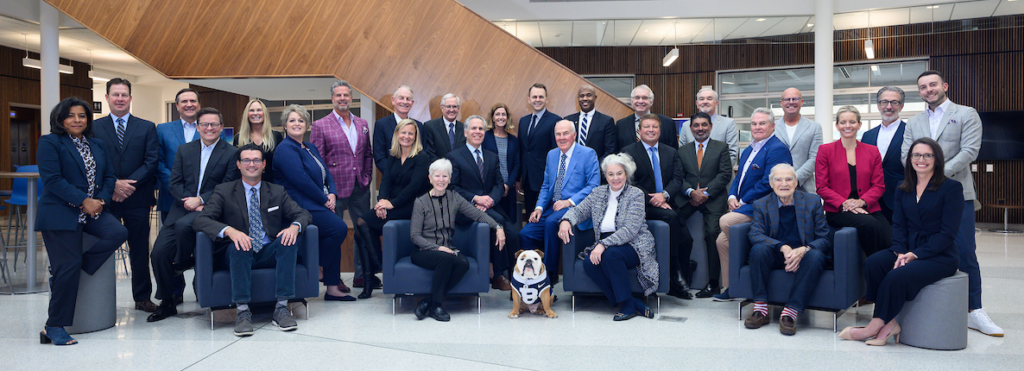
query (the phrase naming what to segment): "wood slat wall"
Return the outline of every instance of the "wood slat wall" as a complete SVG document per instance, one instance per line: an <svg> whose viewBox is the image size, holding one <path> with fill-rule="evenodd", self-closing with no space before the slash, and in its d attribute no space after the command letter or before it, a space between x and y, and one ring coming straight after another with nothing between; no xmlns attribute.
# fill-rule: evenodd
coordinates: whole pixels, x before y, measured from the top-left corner
<svg viewBox="0 0 1024 371"><path fill-rule="evenodd" d="M250 97L232 93L190 84L190 88L195 90L199 93L200 103L202 107L212 107L218 109L221 113L224 120L223 124L227 127L234 128L234 132L237 137L240 124L243 117L245 117L246 105Z"/></svg>

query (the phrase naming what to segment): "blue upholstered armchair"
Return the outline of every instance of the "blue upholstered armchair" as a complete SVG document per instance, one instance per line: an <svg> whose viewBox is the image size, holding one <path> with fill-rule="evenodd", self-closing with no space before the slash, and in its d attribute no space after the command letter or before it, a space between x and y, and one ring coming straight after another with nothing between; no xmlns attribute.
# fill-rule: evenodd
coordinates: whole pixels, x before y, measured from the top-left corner
<svg viewBox="0 0 1024 371"><path fill-rule="evenodd" d="M412 263L410 256L412 252L420 249L411 242L410 234L411 222L407 220L394 220L386 223L383 229L383 291L385 295L393 294L393 315L398 301L403 296L429 295L434 271L425 269ZM467 225L457 226L453 245L459 248L461 253L467 257L470 267L463 279L450 291L448 295L463 296L477 296L478 314L480 310L480 300L478 294L488 292L490 279L489 274L490 250L489 243L489 226L483 223L473 223Z"/></svg>
<svg viewBox="0 0 1024 371"><path fill-rule="evenodd" d="M865 258L860 250L856 229L846 227L835 232L833 243L834 262L832 267L828 268L823 272L815 289L808 303L808 309L828 311L833 313L833 330L837 332L837 319L866 293L866 283L863 277ZM731 227L729 239L729 256L730 296L740 298L749 298L754 295L751 284L750 269L748 264L749 252L752 246L748 237L751 223L743 223ZM788 300L795 275L787 273L783 268L772 271L768 284L768 303L775 305L783 305ZM750 301L744 301L739 304L740 319L742 320L742 308Z"/></svg>
<svg viewBox="0 0 1024 371"><path fill-rule="evenodd" d="M230 273L225 263L217 265L213 262L225 259L224 255L214 257L213 252L215 244L206 234L199 232L197 236L195 258L195 279L197 300L202 308L220 309L232 306ZM303 302L308 298L319 296L319 268L318 228L311 224L298 237L296 242L299 246L296 270L295 299ZM275 268L252 269L252 302L276 302L275 289ZM211 329L214 323L211 310Z"/></svg>
<svg viewBox="0 0 1024 371"><path fill-rule="evenodd" d="M578 254L594 243L594 233L588 229L582 231L573 226L573 235L568 242L562 246L562 283L564 292L571 292L573 301L573 312L575 308L575 295L603 295L600 289L585 272L583 266L583 261L577 258ZM656 293L667 293L669 289L670 263L669 238L670 230L668 224L662 221L647 220L648 228L654 236L656 255L659 266L659 284ZM629 276L633 278L631 282L631 288L634 293L643 293L643 289L635 278L637 273L635 268L628 271ZM660 297L658 305L660 309Z"/></svg>

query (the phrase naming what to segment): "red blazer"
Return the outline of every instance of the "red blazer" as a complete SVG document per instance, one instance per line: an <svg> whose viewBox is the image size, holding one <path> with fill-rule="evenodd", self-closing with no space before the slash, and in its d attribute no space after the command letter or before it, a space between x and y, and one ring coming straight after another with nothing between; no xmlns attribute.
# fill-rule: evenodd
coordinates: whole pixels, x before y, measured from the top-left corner
<svg viewBox="0 0 1024 371"><path fill-rule="evenodd" d="M842 145L841 140L821 145L818 150L815 166L815 179L818 195L824 200L824 211L829 212L840 212L842 208L842 203L847 200L850 194L850 180L848 164L846 157L846 150ZM867 203L866 209L870 214L881 211L878 201L883 196L885 189L881 157L876 146L863 143L858 141L855 151L858 196Z"/></svg>
<svg viewBox="0 0 1024 371"><path fill-rule="evenodd" d="M338 198L348 198L356 184L361 188L367 188L373 171L372 156L368 125L365 120L352 114L353 124L359 137L357 141L357 148L352 149L345 134L333 113L329 113L313 123L310 135L310 142L317 148L336 184Z"/></svg>

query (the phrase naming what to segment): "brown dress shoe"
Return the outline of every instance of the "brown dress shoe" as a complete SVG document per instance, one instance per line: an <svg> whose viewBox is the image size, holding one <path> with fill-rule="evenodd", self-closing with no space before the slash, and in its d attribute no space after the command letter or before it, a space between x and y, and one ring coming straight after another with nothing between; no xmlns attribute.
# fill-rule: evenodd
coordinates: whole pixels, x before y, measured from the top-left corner
<svg viewBox="0 0 1024 371"><path fill-rule="evenodd" d="M495 289L503 291L512 291L512 286L509 280L503 275L498 275L492 279L492 289Z"/></svg>
<svg viewBox="0 0 1024 371"><path fill-rule="evenodd" d="M784 335L790 336L795 335L796 331L795 324L795 320L789 316L785 315L780 317L780 332Z"/></svg>
<svg viewBox="0 0 1024 371"><path fill-rule="evenodd" d="M757 329L769 323L770 323L770 319L758 311L754 311L744 322L745 327L749 329Z"/></svg>
<svg viewBox="0 0 1024 371"><path fill-rule="evenodd" d="M135 309L150 313L155 312L158 307L156 304L149 299L143 300L145 301L136 302Z"/></svg>

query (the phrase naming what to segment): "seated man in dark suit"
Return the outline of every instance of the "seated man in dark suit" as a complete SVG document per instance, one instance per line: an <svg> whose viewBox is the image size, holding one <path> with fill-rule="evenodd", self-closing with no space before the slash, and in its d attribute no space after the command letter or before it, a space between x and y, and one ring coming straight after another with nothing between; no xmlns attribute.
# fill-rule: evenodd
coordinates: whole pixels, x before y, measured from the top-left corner
<svg viewBox="0 0 1024 371"><path fill-rule="evenodd" d="M544 173L544 179L535 209L530 215L529 222L520 232L520 236L524 250L543 249L545 263L552 285L558 282L559 260L561 245L557 235L561 218L570 208L582 202L599 183L600 179L596 152L588 147L577 145L574 126L570 121L562 120L555 125L554 134L557 148L548 151ZM580 230L589 229L592 223L586 222L580 224Z"/></svg>
<svg viewBox="0 0 1024 371"><path fill-rule="evenodd" d="M615 122L613 118L596 110L597 91L592 85L583 85L578 91L578 100L580 112L565 117L564 119L574 123L577 131L577 143L594 149L598 156L600 162L605 156L618 152Z"/></svg>
<svg viewBox="0 0 1024 371"><path fill-rule="evenodd" d="M159 297L163 299L158 309L147 318L148 322L160 321L177 313L175 306L183 300L173 294L175 278L194 264L195 240L194 220L204 208L207 200L211 198L216 185L238 179L239 173L236 163L236 148L219 137L223 128L222 114L214 108L209 107L199 110L197 126L201 139L181 145L177 151L170 177L169 190L175 201L158 235L151 253L151 259Z"/></svg>
<svg viewBox="0 0 1024 371"><path fill-rule="evenodd" d="M692 214L700 210L704 223L703 227L709 280L708 285L696 294L696 298L709 298L713 295L720 293L719 279L721 272L719 257L715 242L720 232L719 220L728 210L727 202L729 185L733 174L731 152L727 143L709 138L713 128L713 118L706 113L698 112L690 118L689 125L692 141L680 147L678 151L683 169L682 181L683 195L674 200L687 240L692 241L692 237L685 225Z"/></svg>
<svg viewBox="0 0 1024 371"><path fill-rule="evenodd" d="M641 85L634 88L631 93L631 105L635 111L633 115L621 119L616 122L618 147L620 150L626 146L633 143L640 142L640 121L645 115L650 114L654 103L654 95L652 90L646 85ZM659 142L674 148L678 147L678 132L674 120L666 116L658 114L657 116L661 121L662 132Z"/></svg>
<svg viewBox="0 0 1024 371"><path fill-rule="evenodd" d="M631 144L621 149L621 153L630 155L637 166L633 176L633 184L645 192L646 220L664 220L670 227L670 263L671 275L669 295L684 299L692 299L688 291L689 259L692 247L692 239L670 203L682 195L682 165L676 149L659 142L661 131L661 122L657 115L649 114L641 118L641 142Z"/></svg>
<svg viewBox="0 0 1024 371"><path fill-rule="evenodd" d="M273 315L273 324L284 331L293 331L298 327L287 306L288 300L294 297L297 252L296 239L312 219L310 214L290 198L282 186L260 181L265 165L260 147L250 143L239 149L236 165L241 171L242 179L217 185L212 196L194 222L194 228L210 236L230 240L234 245L227 248L227 259L229 263L232 288L232 300L237 306L237 315L234 333L237 337L253 335L252 315L248 305L251 297L251 269L276 267L276 296L277 302Z"/></svg>
<svg viewBox="0 0 1024 371"><path fill-rule="evenodd" d="M510 218L500 207L495 207L501 199L504 192L504 185L499 169L498 154L482 149L482 143L486 132L484 119L480 116L475 115L466 120L465 127L466 143L447 154L453 167L450 185L453 190L493 219L503 227L507 240L506 246L491 245L491 260L493 276L492 288L508 292L512 289L510 280L514 254L519 248L519 235ZM456 219L456 224L467 224L474 221L461 214ZM496 236L492 229L491 240L496 242Z"/></svg>
<svg viewBox="0 0 1024 371"><path fill-rule="evenodd" d="M749 235L752 245L749 257L751 286L753 290L754 311L745 322L745 328L756 329L769 323L767 301L768 297L767 286L772 269L783 269L796 275L787 303L780 317L780 332L785 335L795 335L795 323L799 313L806 309L806 304L814 290L825 267L830 263L832 244L828 237L829 228L826 221L820 197L806 192L796 192L798 185L796 171L791 164L779 163L772 168L769 176L774 193L758 200L753 205L754 215Z"/></svg>
<svg viewBox="0 0 1024 371"><path fill-rule="evenodd" d="M466 141L465 130L465 123L457 121L461 106L461 99L454 94L448 93L442 97L440 106L443 117L433 119L425 122L422 127L423 131L422 142L425 151L434 155L435 158L443 158L447 156L449 152L461 146L465 145Z"/></svg>

